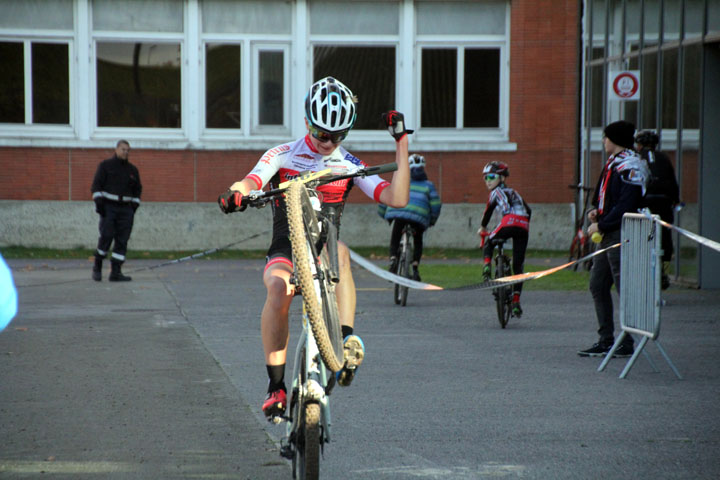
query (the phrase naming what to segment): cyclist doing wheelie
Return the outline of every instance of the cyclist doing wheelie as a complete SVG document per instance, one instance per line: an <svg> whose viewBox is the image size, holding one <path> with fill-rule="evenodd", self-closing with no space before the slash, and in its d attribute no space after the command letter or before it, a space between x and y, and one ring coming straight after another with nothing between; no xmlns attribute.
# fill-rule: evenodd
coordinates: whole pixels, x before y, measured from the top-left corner
<svg viewBox="0 0 720 480"><path fill-rule="evenodd" d="M503 162L493 161L484 166L483 177L490 194L479 229L477 234L481 236L487 234L487 226L495 209L499 209L502 218L485 243L483 254L484 258L483 275L485 282L491 279L491 259L494 246L491 240L513 238L513 274L519 274L524 272L524 259L527 246L531 209L518 192L507 186L505 182L509 174L508 165ZM517 317L522 316L522 309L520 305L520 297L522 289L522 283L513 284L512 314Z"/></svg>
<svg viewBox="0 0 720 480"><path fill-rule="evenodd" d="M310 87L305 100L305 121L308 132L304 137L269 149L245 178L235 183L218 200L223 211L229 212L239 208L241 197L253 190L259 190L268 185L272 188L303 173L320 171L330 168L333 174L339 174L365 164L340 145L354 125L356 118L356 98L348 87L332 77L326 77L316 82ZM285 201L281 196L273 204L273 234L262 279L268 292L261 316L261 334L269 383L262 410L269 419L283 414L287 406L287 390L284 380L289 335L288 314L295 291L291 278L293 272L292 253ZM395 110L382 115L384 122L396 142L395 160L398 167L389 183L376 175L336 181L318 188L321 195L321 214L331 218L338 228L346 198L351 188L356 185L368 196L376 201L397 207L405 206L409 197L408 134L413 132L405 128L403 115ZM345 365L337 374L338 383L343 386L349 385L364 356L364 345L359 336L353 334L356 299L355 287L350 267L349 251L344 244L339 244L339 282L335 288L345 349Z"/></svg>
<svg viewBox="0 0 720 480"><path fill-rule="evenodd" d="M414 247L412 263L413 271L413 280L421 281L418 269L423 250L423 237L425 230L434 225L439 217L442 204L434 185L428 178L425 169L426 162L424 157L418 154L412 154L409 158L410 173L411 177L409 202L405 208L393 208L381 203L378 209L379 215L393 225L391 236L389 253L390 257L390 272L396 273L398 265L398 251L403 229L408 224L412 227Z"/></svg>

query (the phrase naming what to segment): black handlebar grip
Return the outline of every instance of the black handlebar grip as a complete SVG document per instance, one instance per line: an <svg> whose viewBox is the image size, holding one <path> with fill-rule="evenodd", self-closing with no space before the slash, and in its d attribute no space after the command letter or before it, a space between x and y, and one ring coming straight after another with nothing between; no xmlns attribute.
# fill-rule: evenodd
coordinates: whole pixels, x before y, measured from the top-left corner
<svg viewBox="0 0 720 480"><path fill-rule="evenodd" d="M396 171L398 167L396 162L375 166L365 168L366 175L374 175L391 172Z"/></svg>

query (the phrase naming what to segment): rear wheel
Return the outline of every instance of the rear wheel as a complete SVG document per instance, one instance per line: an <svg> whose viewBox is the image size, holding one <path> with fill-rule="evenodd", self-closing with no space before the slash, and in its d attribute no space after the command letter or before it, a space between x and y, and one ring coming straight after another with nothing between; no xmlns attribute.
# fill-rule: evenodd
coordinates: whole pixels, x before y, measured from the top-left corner
<svg viewBox="0 0 720 480"><path fill-rule="evenodd" d="M498 287L496 290L496 301L498 320L502 328L504 329L508 322L511 314L510 303L510 287ZM509 265L507 265L507 259L500 255L496 258L496 279L501 278L505 275Z"/></svg>
<svg viewBox="0 0 720 480"><path fill-rule="evenodd" d="M314 480L319 478L320 423L320 406L316 403L306 403L301 413L302 417L298 433L295 455L293 459L294 478L301 480Z"/></svg>
<svg viewBox="0 0 720 480"><path fill-rule="evenodd" d="M402 238L402 243L403 247L401 257L401 263L402 267L399 271L399 275L409 279L412 277L411 272L412 250L410 246L410 236L406 231ZM402 306L406 306L409 288L406 286L400 286L400 303Z"/></svg>
<svg viewBox="0 0 720 480"><path fill-rule="evenodd" d="M324 265L329 265L325 250L319 257L316 248L320 234L317 218L304 184L292 182L286 194L288 221L297 281L303 296L312 332L324 363L334 373L342 368L344 361L341 331L334 288Z"/></svg>

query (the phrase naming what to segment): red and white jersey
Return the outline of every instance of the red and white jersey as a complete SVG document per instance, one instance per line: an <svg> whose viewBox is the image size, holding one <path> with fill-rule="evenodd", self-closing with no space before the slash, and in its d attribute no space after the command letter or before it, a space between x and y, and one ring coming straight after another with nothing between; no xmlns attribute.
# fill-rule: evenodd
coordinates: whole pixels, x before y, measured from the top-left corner
<svg viewBox="0 0 720 480"><path fill-rule="evenodd" d="M262 156L254 168L246 177L254 182L258 190L267 185L272 189L278 188L279 184L297 177L302 173L315 172L330 168L335 175L343 174L367 165L339 145L330 156L324 156L315 150L308 135L293 142L280 145L270 149ZM356 185L369 197L378 202L381 192L390 184L377 175L340 180L323 185L317 188L324 212L332 208L337 213L333 217L338 228L344 203L352 187ZM288 235L287 213L284 198L279 196L273 203L273 242Z"/></svg>
<svg viewBox="0 0 720 480"><path fill-rule="evenodd" d="M255 183L258 190L269 184L271 188L276 188L280 183L297 177L300 173L315 172L330 168L335 175L342 174L367 165L339 145L330 156L323 156L315 150L308 135L293 142L280 145L270 149L262 156L254 168L246 177ZM390 184L375 174L374 176L358 177L336 181L319 187L318 191L322 193L322 203L343 203L353 185L357 185L367 196L379 203L379 195Z"/></svg>

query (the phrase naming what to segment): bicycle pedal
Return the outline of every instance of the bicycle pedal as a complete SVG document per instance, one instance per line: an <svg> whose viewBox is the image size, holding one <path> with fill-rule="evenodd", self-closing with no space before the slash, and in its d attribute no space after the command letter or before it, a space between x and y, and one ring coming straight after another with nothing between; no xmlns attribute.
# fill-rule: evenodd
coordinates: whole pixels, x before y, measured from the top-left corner
<svg viewBox="0 0 720 480"><path fill-rule="evenodd" d="M289 460L292 460L294 456L294 450L291 444L287 443L289 444L283 445L280 448L280 456Z"/></svg>
<svg viewBox="0 0 720 480"><path fill-rule="evenodd" d="M289 418L283 415L272 415L268 417L267 418L268 422L272 423L276 425L289 420Z"/></svg>

